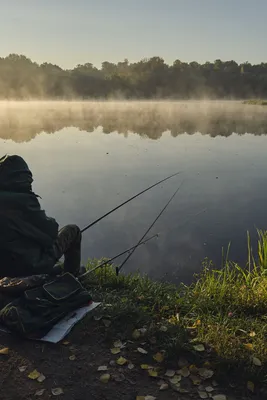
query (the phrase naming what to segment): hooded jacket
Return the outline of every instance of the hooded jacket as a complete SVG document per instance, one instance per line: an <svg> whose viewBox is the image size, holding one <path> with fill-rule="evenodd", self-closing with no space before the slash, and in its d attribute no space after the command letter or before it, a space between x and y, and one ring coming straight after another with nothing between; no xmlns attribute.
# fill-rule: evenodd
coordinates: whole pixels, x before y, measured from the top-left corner
<svg viewBox="0 0 267 400"><path fill-rule="evenodd" d="M54 219L48 218L40 206L37 195L32 192L32 174L23 158L13 154L13 156L6 156L0 159L0 276L23 276L41 273L49 273L55 262L53 246L57 238L58 232L58 224Z"/></svg>

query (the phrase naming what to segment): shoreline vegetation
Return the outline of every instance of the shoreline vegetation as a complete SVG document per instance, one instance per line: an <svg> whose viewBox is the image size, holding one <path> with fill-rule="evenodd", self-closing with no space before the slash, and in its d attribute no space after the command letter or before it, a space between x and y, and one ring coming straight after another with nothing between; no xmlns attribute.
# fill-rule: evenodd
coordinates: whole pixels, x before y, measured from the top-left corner
<svg viewBox="0 0 267 400"><path fill-rule="evenodd" d="M195 61L185 62L177 59L171 64L167 64L163 58L158 56L142 59L136 62L131 62L127 59L114 63L104 60L99 68L95 67L91 62L80 64L71 69L64 69L57 65L45 62L40 65L24 55L12 54L0 58L0 99L72 99L76 98L83 99L166 99L194 99L206 97L212 99L237 99L264 98L267 93L267 63L253 64L247 62L239 64L233 60L224 61L219 59L201 64Z"/></svg>
<svg viewBox="0 0 267 400"><path fill-rule="evenodd" d="M247 100L243 101L243 104L254 105L258 105L267 106L267 100L255 99L249 99L251 100Z"/></svg>
<svg viewBox="0 0 267 400"><path fill-rule="evenodd" d="M206 259L203 264L203 270L189 287L182 284L178 287L168 283L154 281L138 273L130 275L116 275L114 268L110 265L91 274L85 284L91 290L94 300L102 301L101 312L102 318L108 321L109 334L121 340L138 339L150 343L151 348L160 348L166 360L173 362L183 355L194 365L204 364L213 368L223 380L231 373L238 378L245 379L250 391L254 391L254 384L262 382L267 372L267 344L266 340L267 318L266 314L267 302L267 232L258 231L258 251L253 255L248 234L248 261L245 269L230 261L227 254L222 267L219 271ZM88 264L89 269L96 266L100 260L91 260Z"/></svg>

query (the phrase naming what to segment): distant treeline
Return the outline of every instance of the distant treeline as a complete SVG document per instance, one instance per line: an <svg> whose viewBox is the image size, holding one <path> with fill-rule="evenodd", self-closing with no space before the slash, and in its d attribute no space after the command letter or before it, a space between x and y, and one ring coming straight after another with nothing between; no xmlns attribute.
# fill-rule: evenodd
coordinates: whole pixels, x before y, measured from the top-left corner
<svg viewBox="0 0 267 400"><path fill-rule="evenodd" d="M0 98L5 99L50 98L54 99L65 98L78 98L82 99L95 98L130 98L141 99L163 98L180 99L201 98L205 97L212 98L267 98L267 63L253 65L247 62L239 64L234 61L225 61L217 60L213 63L208 62L201 64L194 61L187 63L177 60L171 65L166 64L162 58L154 57L131 63L126 59L117 63L103 62L100 70L90 63L78 65L73 70L65 70L56 65L48 63L39 64L22 55L12 54L4 58L0 58Z"/></svg>

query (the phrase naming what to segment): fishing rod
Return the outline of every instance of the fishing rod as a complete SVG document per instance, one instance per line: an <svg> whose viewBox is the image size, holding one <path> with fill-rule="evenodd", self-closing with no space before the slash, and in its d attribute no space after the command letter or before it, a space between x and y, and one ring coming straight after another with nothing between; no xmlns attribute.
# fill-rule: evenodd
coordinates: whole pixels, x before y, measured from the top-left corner
<svg viewBox="0 0 267 400"><path fill-rule="evenodd" d="M111 258L98 265L94 268L79 276L79 279L83 279L84 278L92 272L106 265L123 255L129 252L135 248L136 246L136 245L126 250ZM155 238L159 238L159 234L156 234L152 236L138 244L138 246L140 246Z"/></svg>
<svg viewBox="0 0 267 400"><path fill-rule="evenodd" d="M125 264L133 254L142 241L152 228L163 213L176 195L180 189L184 181L182 181L182 182L171 197L167 203L160 212L152 223L141 238L137 244L122 263L119 267L116 267L116 273L118 277L120 271Z"/></svg>
<svg viewBox="0 0 267 400"><path fill-rule="evenodd" d="M119 205L114 208L108 212L91 223L85 227L81 230L81 233L83 233L88 229L106 217L112 213L117 210L124 205L128 203L134 199L138 197L149 190L175 176L176 176L182 172L180 171L178 172L173 174L159 181L147 188L135 195Z"/></svg>

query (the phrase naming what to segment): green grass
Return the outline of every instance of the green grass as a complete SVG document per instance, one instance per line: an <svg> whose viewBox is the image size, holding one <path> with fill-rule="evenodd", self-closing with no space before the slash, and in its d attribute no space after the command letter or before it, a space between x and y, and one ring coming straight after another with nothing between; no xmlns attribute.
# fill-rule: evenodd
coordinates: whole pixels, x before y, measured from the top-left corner
<svg viewBox="0 0 267 400"><path fill-rule="evenodd" d="M114 268L110 266L96 271L92 274L86 283L96 298L103 302L102 313L112 321L111 334L119 334L125 338L130 337L134 329L146 327L148 338L155 337L158 345L171 356L177 357L181 350L188 352L194 356L200 356L208 359L212 358L215 363L237 367L263 376L267 371L264 365L267 361L267 232L258 231L258 247L254 256L251 247L250 238L248 234L248 256L247 265L242 268L238 265L228 260L228 251L222 269L215 269L212 263L206 260L203 265L203 270L190 286L183 285L179 287L167 283L155 282L145 276L138 274L116 276ZM197 353L194 349L195 343L203 343L207 349L207 353ZM259 358L264 367L256 367L253 363L253 357ZM89 263L88 268L94 267L98 261L94 260Z"/></svg>
<svg viewBox="0 0 267 400"><path fill-rule="evenodd" d="M243 104L254 105L258 105L267 106L267 100L255 99L249 99L251 100L247 100L243 101Z"/></svg>

